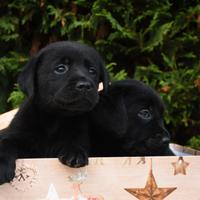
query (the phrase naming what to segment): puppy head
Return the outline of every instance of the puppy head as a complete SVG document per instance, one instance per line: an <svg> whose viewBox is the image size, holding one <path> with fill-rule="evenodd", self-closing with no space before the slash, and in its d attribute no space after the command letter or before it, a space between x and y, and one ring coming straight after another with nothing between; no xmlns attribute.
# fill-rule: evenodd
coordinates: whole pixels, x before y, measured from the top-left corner
<svg viewBox="0 0 200 200"><path fill-rule="evenodd" d="M18 80L20 86L23 92L30 98L35 98L42 108L51 109L58 111L70 112L72 114L86 112L92 109L98 101L98 86L101 81L104 85L104 90L106 90L108 83L108 75L106 71L102 60L97 52L92 48L82 44L74 42L55 42L40 50L38 54L33 58L30 61L24 68Z"/></svg>
<svg viewBox="0 0 200 200"><path fill-rule="evenodd" d="M163 103L160 98L155 91L154 91L149 87L140 82L136 81L129 81L124 82L126 90L124 90L124 102L126 106L127 110L128 122L128 127L125 135L121 138L123 147L126 151L131 153L133 155L163 155L168 147L170 140L170 136L167 130L165 129L163 121L163 115L164 107Z"/></svg>

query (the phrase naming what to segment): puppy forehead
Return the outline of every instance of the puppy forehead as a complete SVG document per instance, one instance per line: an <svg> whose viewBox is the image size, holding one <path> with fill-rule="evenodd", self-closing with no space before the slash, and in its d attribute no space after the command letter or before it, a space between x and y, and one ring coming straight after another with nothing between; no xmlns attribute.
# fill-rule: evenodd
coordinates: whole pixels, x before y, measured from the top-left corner
<svg viewBox="0 0 200 200"><path fill-rule="evenodd" d="M130 108L136 112L140 111L142 109L147 109L151 108L152 112L156 114L156 113L160 115L161 114L163 113L164 109L164 105L160 98L154 93L146 93L140 92L138 93L134 92L133 94L128 96L128 99L127 97L125 98L127 105L128 108Z"/></svg>
<svg viewBox="0 0 200 200"><path fill-rule="evenodd" d="M47 50L43 52L43 57L42 55L43 61L46 61L50 62L56 60L64 61L68 58L75 60L75 59L80 61L81 60L82 60L84 56L79 51L74 49L70 49L65 47L58 47L60 48L56 47L58 48L47 49Z"/></svg>
<svg viewBox="0 0 200 200"><path fill-rule="evenodd" d="M84 52L84 48L73 47L63 46L55 46L57 47L47 48L41 55L41 61L44 67L45 66L49 66L52 64L64 64L69 62L67 61L71 61L74 63L80 64L89 65L89 64L95 67L95 66L99 65L100 60L99 62L98 54L91 48L86 48Z"/></svg>

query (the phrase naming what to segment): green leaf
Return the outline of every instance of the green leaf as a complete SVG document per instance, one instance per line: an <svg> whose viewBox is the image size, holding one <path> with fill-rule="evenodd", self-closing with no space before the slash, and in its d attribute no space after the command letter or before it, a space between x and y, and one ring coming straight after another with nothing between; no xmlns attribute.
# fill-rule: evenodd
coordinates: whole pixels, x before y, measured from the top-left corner
<svg viewBox="0 0 200 200"><path fill-rule="evenodd" d="M196 135L198 136L194 136L191 138L190 139L187 143L187 145L188 145L192 148L199 150L200 150L200 136Z"/></svg>
<svg viewBox="0 0 200 200"><path fill-rule="evenodd" d="M166 66L172 69L176 66L176 62L174 58L171 58L171 59L166 55L163 53L160 54L162 55L165 65L166 63Z"/></svg>
<svg viewBox="0 0 200 200"><path fill-rule="evenodd" d="M150 39L148 40L144 46L143 51L147 51L149 52L153 50L156 46L161 45L163 44L164 40L164 38L171 29L173 22L168 22L170 23L166 23L158 27L157 27L153 30L152 31L150 35Z"/></svg>
<svg viewBox="0 0 200 200"><path fill-rule="evenodd" d="M12 104L13 108L15 108L19 107L19 106L25 98L25 96L20 90L18 85L16 84L14 88L14 91L12 92L11 93L7 101L7 102Z"/></svg>

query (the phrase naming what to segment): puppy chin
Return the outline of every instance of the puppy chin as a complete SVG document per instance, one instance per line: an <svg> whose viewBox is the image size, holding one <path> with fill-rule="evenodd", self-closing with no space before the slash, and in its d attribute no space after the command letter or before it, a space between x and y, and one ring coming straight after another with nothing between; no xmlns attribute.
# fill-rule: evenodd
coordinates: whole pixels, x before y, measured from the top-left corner
<svg viewBox="0 0 200 200"><path fill-rule="evenodd" d="M123 146L123 149L127 152L127 156L157 156L162 155L162 153L167 147L167 145L163 145L156 143L154 143L154 144L147 140L148 141L140 142L130 143ZM125 147L126 145L126 149Z"/></svg>
<svg viewBox="0 0 200 200"><path fill-rule="evenodd" d="M167 144L163 144L161 140L149 139L145 142L145 144L146 148L153 151L154 149L155 151L157 150L166 149L164 148L168 147L168 142Z"/></svg>
<svg viewBox="0 0 200 200"><path fill-rule="evenodd" d="M85 113L90 111L94 108L97 103L99 99L98 95L96 98L88 99L90 98L82 98L74 100L68 101L58 100L60 99L55 99L53 104L54 110L58 111L71 116L80 114Z"/></svg>

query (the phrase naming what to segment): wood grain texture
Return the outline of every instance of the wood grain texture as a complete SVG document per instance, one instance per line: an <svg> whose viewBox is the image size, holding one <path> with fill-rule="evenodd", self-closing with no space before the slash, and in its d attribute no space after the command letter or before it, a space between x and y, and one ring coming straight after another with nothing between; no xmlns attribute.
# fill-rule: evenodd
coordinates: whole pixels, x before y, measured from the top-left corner
<svg viewBox="0 0 200 200"><path fill-rule="evenodd" d="M12 110L1 115L0 116L0 130L6 128L9 124L13 118L16 113L18 109L13 109L15 110Z"/></svg>
<svg viewBox="0 0 200 200"><path fill-rule="evenodd" d="M60 199L68 199L73 192L72 189L72 184L69 180L69 176L82 172L87 174L86 180L81 185L81 190L85 195L100 196L107 200L131 200L138 199L125 190L127 188L144 188L148 179L149 174L151 167L151 158L147 157L141 162L141 158L137 157L119 157L117 158L90 158L90 164L86 167L78 169L73 169L63 165L56 159L26 159L17 161L17 175L14 182L5 184L0 187L0 200L22 200L43 199L47 196L50 185L53 184ZM174 168L172 163L178 161L179 157L152 157L152 170L156 183L159 188L177 188L173 192L163 199L170 200L178 199L176 200L200 200L200 164L200 156L189 156L183 158L189 165L186 170L187 171L186 175L180 174L174 175ZM21 177L19 172L22 172L23 177ZM24 173L21 169L24 168Z"/></svg>

